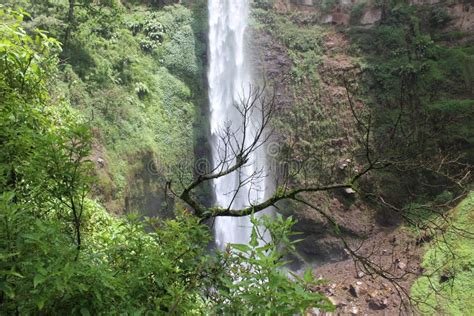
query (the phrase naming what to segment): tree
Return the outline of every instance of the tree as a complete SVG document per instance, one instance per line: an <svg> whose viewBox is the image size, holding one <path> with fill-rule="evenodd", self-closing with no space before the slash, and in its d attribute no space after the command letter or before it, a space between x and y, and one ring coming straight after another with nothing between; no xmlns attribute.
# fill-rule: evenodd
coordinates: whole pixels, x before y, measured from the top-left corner
<svg viewBox="0 0 474 316"><path fill-rule="evenodd" d="M260 248L255 243L258 237L256 228L251 248L241 245L233 245L233 250L212 257L206 248L211 238L208 227L199 223L200 219L188 213L182 213L172 220L142 219L131 216L117 219L87 197L93 182L90 176L91 166L88 158L90 151L90 136L87 127L65 102L49 97L48 83L54 79L60 48L59 43L38 30L31 36L22 27L23 13L0 9L2 39L0 44L0 144L2 149L0 153L0 311L7 314L46 314L50 315L131 314L204 314L230 311L241 314L265 310L277 313L283 309L292 313L305 311L309 307L319 307L329 310L333 307L322 294L310 291L309 287L316 283L311 274L297 282L290 281L277 267L283 266L283 247L279 240L286 240L285 249L292 248L287 236L293 221L281 219L271 223L257 223L260 229L266 227L273 235L274 244ZM233 282L237 279L254 280L255 284L245 293ZM266 305L269 296L273 304Z"/></svg>
<svg viewBox="0 0 474 316"><path fill-rule="evenodd" d="M173 195L179 198L190 206L196 216L204 220L220 216L229 216L238 217L251 215L272 207L279 208L282 201L292 201L302 205L320 214L332 227L335 235L339 237L347 252L354 260L357 267L366 274L379 276L391 282L402 298L403 306L409 308L410 298L409 291L400 282L409 275L418 273L409 271L400 273L392 270L390 266L379 265L371 257L371 249L365 249L363 243L355 244L347 239L342 232L341 224L334 215L326 211L311 201L311 194L338 190L352 193L357 192L362 196L397 214L410 223L414 223L413 210L402 209L386 201L382 192L370 189L364 182L367 176L393 168L400 170L401 168L414 169L441 176L460 187L467 181L470 171L465 165L459 164L457 159L450 159L446 156L441 155L432 161L427 161L419 155L407 155L410 150L419 146L420 142L403 136L407 131L407 124L401 114L389 127L390 133L386 133L386 127L380 129L378 114L367 107L361 109L355 106L353 99L356 91L350 78L351 74L346 73L340 78L345 82L347 102L353 117L356 143L353 154L358 167L342 178L336 176L334 171L340 163L336 160L328 164L331 158L326 156L314 163L310 158L318 153L309 152L304 156L298 157L298 167L290 172L286 171L278 174L276 189L273 195L262 201L248 201L248 206L241 209L233 209L232 205L208 207L199 201L193 192L200 186L206 183L233 173L237 173L249 163L253 163L250 158L257 150L268 143L272 136L268 131L275 108L275 100L273 96L268 97L266 90L252 87L247 95L234 105L241 116L242 125L232 128L227 125L222 128L219 135L219 146L221 154L217 163L208 170L199 170L190 184L179 183L183 187L179 192L170 180L166 185ZM434 215L442 217L442 221L431 222L428 229L439 231L449 223L449 216L442 215L447 205L451 205L466 192L462 190L448 204L424 206ZM235 195L248 183L261 181L267 174L258 171L240 179L235 189L227 194ZM320 168L315 171L323 175L302 183L295 181L292 177L316 166ZM257 125L252 134L246 132L249 122ZM250 120L252 116L259 117L258 123ZM421 153L424 147L416 148ZM445 175L443 169L450 173Z"/></svg>
<svg viewBox="0 0 474 316"><path fill-rule="evenodd" d="M232 205L225 207L207 207L198 201L192 191L204 183L227 175L236 172L251 162L249 157L265 144L270 138L271 134L266 130L272 118L275 105L274 97L267 97L265 89L251 87L246 97L242 98L235 106L241 116L242 126L238 126L233 129L227 126L221 129L218 137L220 141L218 146L223 154L219 157L219 162L210 169L198 174L190 184L184 185L184 189L178 194L173 187L173 183L168 182L168 187L172 193L192 207L196 215L204 220L216 216L234 216L238 217L250 215L276 205L280 201L287 199L298 201L301 194L307 192L316 192L351 188L358 178L369 171L374 166L369 166L359 175L344 183L320 183L298 188L291 188L289 181L282 181L283 185L278 187L276 191L270 198L256 204L249 201L250 205L243 209L231 209ZM246 183L257 181L266 175L258 171L241 180L234 191L229 193L236 194ZM254 123L254 132L250 134L246 126ZM251 122L252 115L259 117L258 122Z"/></svg>
<svg viewBox="0 0 474 316"><path fill-rule="evenodd" d="M54 104L48 95L48 76L56 72L57 57L60 47L57 41L38 31L33 39L20 27L24 14L14 12L9 15L7 10L7 24L2 27L4 45L0 51L1 57L3 106L2 111L2 155L0 160L2 175L2 191L13 191L19 203L29 199L39 209L53 209L66 211L62 215L72 223L77 247L80 248L81 241L80 230L80 219L85 198L89 190L90 180L88 176L90 164L84 162L90 151L90 136L86 126L77 122L72 110L64 103ZM33 190L35 198L31 200L30 195Z"/></svg>

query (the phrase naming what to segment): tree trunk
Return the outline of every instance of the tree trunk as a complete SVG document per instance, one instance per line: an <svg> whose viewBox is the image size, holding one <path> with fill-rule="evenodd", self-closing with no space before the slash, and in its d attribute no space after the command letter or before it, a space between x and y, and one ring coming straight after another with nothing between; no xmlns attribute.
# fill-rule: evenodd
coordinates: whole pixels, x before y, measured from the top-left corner
<svg viewBox="0 0 474 316"><path fill-rule="evenodd" d="M74 25L74 13L75 1L77 0L69 0L69 8L67 18L67 26L64 37L63 44L65 46L66 46L70 38Z"/></svg>

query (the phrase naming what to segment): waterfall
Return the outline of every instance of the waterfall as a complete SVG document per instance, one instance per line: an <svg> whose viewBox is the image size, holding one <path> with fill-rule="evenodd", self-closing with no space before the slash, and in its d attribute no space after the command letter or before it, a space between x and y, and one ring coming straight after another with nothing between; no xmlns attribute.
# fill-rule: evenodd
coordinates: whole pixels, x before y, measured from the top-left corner
<svg viewBox="0 0 474 316"><path fill-rule="evenodd" d="M222 160L223 152L223 145L218 136L225 125L230 126L230 130L235 131L238 139L242 136L242 117L234 106L242 96L248 95L252 78L248 60L246 56L245 34L248 25L249 7L249 0L209 0L208 4L209 16L209 67L208 74L210 109L210 121L213 165L217 166ZM249 163L238 171L214 180L216 203L222 207L242 208L262 199L265 194L265 179L248 183L236 191L239 186L239 179L244 179L255 172L263 169L265 162L265 154L260 148L250 156ZM229 243L248 243L251 232L251 225L249 217L217 217L215 223L215 237L217 246L222 249ZM258 113L253 113L247 128L247 135L252 135L252 129L259 118ZM246 142L252 141L251 137L247 137Z"/></svg>

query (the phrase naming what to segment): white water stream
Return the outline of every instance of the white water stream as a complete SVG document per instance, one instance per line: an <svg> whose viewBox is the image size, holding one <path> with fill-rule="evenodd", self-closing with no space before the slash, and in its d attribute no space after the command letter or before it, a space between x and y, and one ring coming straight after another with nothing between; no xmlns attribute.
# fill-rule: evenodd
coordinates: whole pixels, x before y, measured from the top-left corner
<svg viewBox="0 0 474 316"><path fill-rule="evenodd" d="M242 96L246 96L249 91L249 86L252 82L250 67L247 57L245 35L248 26L249 6L249 0L209 0L208 4L209 18L209 66L208 75L210 110L210 119L213 165L218 166L224 156L223 143L219 139L219 135L226 124L235 132L237 141L242 139L242 117L234 106ZM248 164L239 171L214 180L215 193L217 205L234 209L238 209L262 200L265 195L265 179L261 179L248 183L239 189L239 182L263 168L265 164L265 152L260 148L252 154ZM215 224L215 237L217 246L222 249L229 243L248 243L251 232L251 225L248 217L217 217ZM247 135L254 135L255 123L259 120L258 113L254 112L247 127ZM247 136L245 142L251 142L253 138ZM228 165L233 165L230 161Z"/></svg>

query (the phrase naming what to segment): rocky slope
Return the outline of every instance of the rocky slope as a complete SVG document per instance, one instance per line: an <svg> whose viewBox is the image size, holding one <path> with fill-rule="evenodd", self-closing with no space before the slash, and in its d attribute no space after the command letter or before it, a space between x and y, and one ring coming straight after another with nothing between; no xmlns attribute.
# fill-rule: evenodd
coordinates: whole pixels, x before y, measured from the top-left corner
<svg viewBox="0 0 474 316"><path fill-rule="evenodd" d="M253 47L260 47L253 57L259 73L275 88L277 108L276 130L279 146L297 141L310 144L321 143L312 149L324 150L331 160L327 162L334 167L340 175L360 167L353 158L356 131L353 116L350 109L344 78L356 78L364 66L365 53L356 46L350 30L376 28L385 15L386 7L367 1L346 1L326 2L308 0L296 1L275 0L271 5L258 0L254 14ZM420 265L420 256L423 251L423 243L414 242L415 238L400 226L402 218L389 209L378 207L359 197L345 192L337 192L330 194L321 194L312 198L312 203L334 215L341 225L341 234L355 245L361 245L360 252L398 276L403 276L398 287L375 273L362 272L349 256L328 222L312 210L290 204L281 205L281 210L296 217L299 221L294 230L302 232L305 239L298 247L301 265L314 264L316 274L331 281L329 285L321 288L330 296L341 314L356 314L385 315L398 314L402 307L403 289L408 292L412 283L423 271ZM442 32L448 35L458 31L463 34L447 45L461 45L472 41L474 9L472 3L464 1L412 1L411 5L418 6L421 13L426 11L440 19L446 19ZM364 99L355 98L356 106L364 108ZM326 128L323 136L319 135L318 123ZM357 82L353 86L363 86L362 82Z"/></svg>

